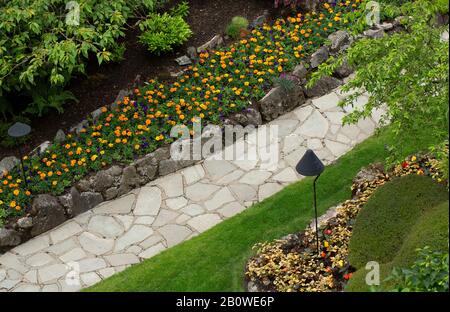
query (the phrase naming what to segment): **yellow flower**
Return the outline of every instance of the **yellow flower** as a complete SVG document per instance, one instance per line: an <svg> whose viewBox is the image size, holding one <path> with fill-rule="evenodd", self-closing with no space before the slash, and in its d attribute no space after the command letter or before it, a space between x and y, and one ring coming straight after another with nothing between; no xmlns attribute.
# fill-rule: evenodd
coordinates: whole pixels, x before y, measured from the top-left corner
<svg viewBox="0 0 450 312"><path fill-rule="evenodd" d="M412 156L411 159L411 161L415 162L417 159L417 157L416 156Z"/></svg>
<svg viewBox="0 0 450 312"><path fill-rule="evenodd" d="M11 209L12 208L16 207L16 201L11 201L10 204Z"/></svg>
<svg viewBox="0 0 450 312"><path fill-rule="evenodd" d="M17 196L21 193L20 192L19 189L15 189L13 192L14 195Z"/></svg>
<svg viewBox="0 0 450 312"><path fill-rule="evenodd" d="M91 161L95 161L98 157L97 155L92 155L91 157Z"/></svg>

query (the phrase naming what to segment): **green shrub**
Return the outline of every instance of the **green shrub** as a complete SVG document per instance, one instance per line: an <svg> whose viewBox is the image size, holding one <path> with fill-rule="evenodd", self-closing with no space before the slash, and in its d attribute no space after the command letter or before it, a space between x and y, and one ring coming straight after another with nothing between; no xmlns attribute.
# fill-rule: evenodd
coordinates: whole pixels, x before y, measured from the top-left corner
<svg viewBox="0 0 450 312"><path fill-rule="evenodd" d="M158 55L162 53L172 51L175 46L180 45L187 41L192 34L189 26L181 16L172 16L167 13L161 14L152 14L148 16L148 18L139 24L142 33L139 37L139 41L145 45L146 45L149 51Z"/></svg>
<svg viewBox="0 0 450 312"><path fill-rule="evenodd" d="M241 31L247 29L247 28L249 24L248 20L244 17L239 16L235 16L227 27L226 30L226 34L235 39L236 39L240 36Z"/></svg>
<svg viewBox="0 0 450 312"><path fill-rule="evenodd" d="M428 245L427 247L417 249L418 254L418 258L410 268L395 268L387 280L393 280L395 284L394 291L407 292L421 292L425 291L442 292L449 292L449 254L439 251L433 251Z"/></svg>
<svg viewBox="0 0 450 312"><path fill-rule="evenodd" d="M170 10L170 15L173 16L180 16L184 18L188 16L189 14L189 5L187 1L184 1L180 3L175 7Z"/></svg>
<svg viewBox="0 0 450 312"><path fill-rule="evenodd" d="M431 178L420 176L407 176L398 178L382 186L371 198L359 214L355 224L349 248L349 260L351 265L356 267L357 271L353 274L345 291L370 291L371 289L365 282L365 277L368 272L365 268L365 264L370 261L377 261L380 265L380 279L383 283L374 290L390 290L394 285L392 280L384 280L392 271L393 267L410 267L416 259L415 249L429 246L436 250L448 252L448 224L449 220L448 199L448 191L442 186L434 182Z"/></svg>

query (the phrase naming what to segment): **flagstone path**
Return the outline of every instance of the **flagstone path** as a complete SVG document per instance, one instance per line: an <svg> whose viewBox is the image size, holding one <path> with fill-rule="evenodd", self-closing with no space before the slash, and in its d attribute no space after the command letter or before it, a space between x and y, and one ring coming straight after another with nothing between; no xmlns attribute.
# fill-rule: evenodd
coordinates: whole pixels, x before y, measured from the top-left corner
<svg viewBox="0 0 450 312"><path fill-rule="evenodd" d="M262 168L260 162L240 160L231 161L219 160L209 160L158 179L118 199L104 203L48 232L36 237L0 256L0 291L75 291L94 284L132 265L149 258L168 248L191 238L279 191L285 186L302 178L295 171L295 166L308 147L313 149L326 165L347 152L358 143L372 135L380 119L381 112L376 112L372 118L361 121L356 125L341 126L341 119L350 109L340 109L337 104L344 94L338 89L322 97L312 100L309 104L284 115L269 124L279 126L279 137L273 142L279 150L279 161L273 168ZM357 107L364 105L368 99L366 95L358 99Z"/></svg>

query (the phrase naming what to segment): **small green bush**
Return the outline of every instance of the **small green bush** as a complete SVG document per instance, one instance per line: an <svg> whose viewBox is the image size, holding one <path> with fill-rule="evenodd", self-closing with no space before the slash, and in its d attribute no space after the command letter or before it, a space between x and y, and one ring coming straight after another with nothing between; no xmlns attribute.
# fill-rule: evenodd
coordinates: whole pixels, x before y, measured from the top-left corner
<svg viewBox="0 0 450 312"><path fill-rule="evenodd" d="M235 16L227 27L226 30L226 34L235 39L239 37L241 31L247 29L249 22L245 17L237 16Z"/></svg>
<svg viewBox="0 0 450 312"><path fill-rule="evenodd" d="M139 37L139 42L147 46L149 51L158 55L162 53L172 51L175 46L180 45L187 41L192 34L189 26L181 16L172 16L167 13L161 14L152 14L145 20L139 24L142 33Z"/></svg>
<svg viewBox="0 0 450 312"><path fill-rule="evenodd" d="M395 268L387 280L393 280L395 284L394 291L407 292L421 292L425 291L444 292L449 292L449 254L439 251L434 251L428 246L417 250L419 257L410 268L406 269Z"/></svg>

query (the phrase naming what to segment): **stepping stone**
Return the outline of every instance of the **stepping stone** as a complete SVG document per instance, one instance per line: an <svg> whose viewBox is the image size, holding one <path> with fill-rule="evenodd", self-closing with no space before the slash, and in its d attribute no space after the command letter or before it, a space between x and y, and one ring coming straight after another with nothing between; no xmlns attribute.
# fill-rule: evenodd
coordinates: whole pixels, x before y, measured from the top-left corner
<svg viewBox="0 0 450 312"><path fill-rule="evenodd" d="M200 233L204 232L205 231L214 226L222 221L220 217L216 214L206 214L195 217L188 221L188 225L190 226Z"/></svg>
<svg viewBox="0 0 450 312"><path fill-rule="evenodd" d="M276 181L283 182L294 182L299 180L299 179L296 172L295 172L293 168L289 167L287 168L286 168L279 173L275 175L272 179Z"/></svg>
<svg viewBox="0 0 450 312"><path fill-rule="evenodd" d="M139 254L139 257L142 258L147 259L152 257L158 254L166 248L162 243L157 244L157 245L150 247Z"/></svg>
<svg viewBox="0 0 450 312"><path fill-rule="evenodd" d="M165 239L167 243L168 247L172 247L185 240L192 232L188 227L174 224L168 224L159 229L158 230L158 231Z"/></svg>
<svg viewBox="0 0 450 312"><path fill-rule="evenodd" d="M73 221L70 221L57 228L50 231L50 237L53 243L57 243L75 235L83 231L83 229L77 223Z"/></svg>
<svg viewBox="0 0 450 312"><path fill-rule="evenodd" d="M233 202L225 205L220 209L217 211L226 218L232 217L233 216L245 210L245 207L243 206L238 202Z"/></svg>
<svg viewBox="0 0 450 312"><path fill-rule="evenodd" d="M95 208L93 209L93 213L98 214L128 214L131 212L135 199L135 195L133 194L129 194L114 200L101 204Z"/></svg>
<svg viewBox="0 0 450 312"><path fill-rule="evenodd" d="M304 141L304 139L300 136L297 134L290 134L284 138L283 147L282 151L283 151L284 154L288 154L298 148Z"/></svg>
<svg viewBox="0 0 450 312"><path fill-rule="evenodd" d="M323 138L327 134L329 127L328 121L322 115L318 110L314 110L314 111L308 118L294 133L304 136L303 135L314 138Z"/></svg>
<svg viewBox="0 0 450 312"><path fill-rule="evenodd" d="M223 177L217 181L218 184L227 185L237 180L243 176L244 172L244 171L238 169L233 171L227 175Z"/></svg>
<svg viewBox="0 0 450 312"><path fill-rule="evenodd" d="M273 126L278 127L278 138L283 138L290 134L295 130L297 125L299 124L299 120L287 120L281 119L283 120L276 120L269 123L270 128L271 127ZM258 145L261 145L259 141L258 139ZM266 138L269 139L269 137Z"/></svg>
<svg viewBox="0 0 450 312"><path fill-rule="evenodd" d="M306 147L302 146L299 147L299 148L289 154L290 155L285 156L284 160L288 163L289 166L294 167L297 165L300 160L304 155L307 149Z"/></svg>
<svg viewBox="0 0 450 312"><path fill-rule="evenodd" d="M37 276L37 270L31 270L26 273L25 273L23 277L24 277L24 281L34 284L36 284L38 283ZM0 280L1 282L1 278L0 276Z"/></svg>
<svg viewBox="0 0 450 312"><path fill-rule="evenodd" d="M251 171L245 175L243 176L245 177L241 178L240 183L248 184L253 185L259 185L263 183L271 176L271 173L266 171L258 170L253 170L255 171Z"/></svg>
<svg viewBox="0 0 450 312"><path fill-rule="evenodd" d="M146 249L155 245L161 242L162 244L163 237L159 235L156 234L148 238L138 245L144 249Z"/></svg>
<svg viewBox="0 0 450 312"><path fill-rule="evenodd" d="M78 261L80 273L82 273L94 271L102 269L107 267L106 263L103 259L99 258L90 258L86 259Z"/></svg>
<svg viewBox="0 0 450 312"><path fill-rule="evenodd" d="M295 108L294 113L297 117L300 122L302 122L304 121L310 116L314 109L311 105L307 105L309 106L304 106L296 109Z"/></svg>
<svg viewBox="0 0 450 312"><path fill-rule="evenodd" d="M184 177L186 185L189 185L196 182L200 180L205 176L205 172L202 166L200 165L196 165L182 170L181 172Z"/></svg>
<svg viewBox="0 0 450 312"><path fill-rule="evenodd" d="M204 167L206 171L210 177L212 181L218 180L219 179L236 169L236 167L229 162L224 160L205 160L203 164Z"/></svg>
<svg viewBox="0 0 450 312"><path fill-rule="evenodd" d="M257 195L255 189L252 187L246 184L232 184L234 185L230 185L231 191L236 195L238 200L242 202L255 200Z"/></svg>
<svg viewBox="0 0 450 312"><path fill-rule="evenodd" d="M170 209L174 210L178 210L186 205L188 202L183 196L180 197L169 199L166 200L166 206Z"/></svg>
<svg viewBox="0 0 450 312"><path fill-rule="evenodd" d="M78 246L74 238L68 238L70 239L64 241L57 244L55 244L46 249L46 251L54 254L59 256L77 247L79 247Z"/></svg>
<svg viewBox="0 0 450 312"><path fill-rule="evenodd" d="M153 234L153 230L150 228L146 226L142 225L134 225L131 229L119 238L116 240L116 244L115 251L118 251L123 250L129 246L140 242L144 240L148 237Z"/></svg>
<svg viewBox="0 0 450 312"><path fill-rule="evenodd" d="M94 215L90 220L88 225L88 229L90 232L94 232L99 234L104 237L109 238L113 238L121 235L124 231L124 229L113 217L109 216L99 215Z"/></svg>
<svg viewBox="0 0 450 312"><path fill-rule="evenodd" d="M76 248L72 250L61 256L60 259L65 263L71 262L73 261L77 261L86 257L86 254L83 249L79 248Z"/></svg>
<svg viewBox="0 0 450 312"><path fill-rule="evenodd" d="M235 199L232 194L227 187L225 187L220 190L209 200L205 201L204 205L205 205L206 209L210 211L215 210L220 207L226 203L236 200Z"/></svg>
<svg viewBox="0 0 450 312"><path fill-rule="evenodd" d="M105 279L115 274L115 272L114 268L104 268L106 269L102 269L98 271L99 275L104 279Z"/></svg>
<svg viewBox="0 0 450 312"><path fill-rule="evenodd" d="M90 273L81 274L80 277L81 280L86 287L92 286L93 285L101 281L101 278L97 273L93 272L88 272Z"/></svg>
<svg viewBox="0 0 450 312"><path fill-rule="evenodd" d="M344 106L343 109L346 113L350 113L356 110L361 111L359 110L363 110L365 105L367 104L369 100L368 96L364 95L361 95L351 104Z"/></svg>
<svg viewBox="0 0 450 312"><path fill-rule="evenodd" d="M280 190L284 187L276 183L268 183L261 186L260 185L258 196L259 201L262 201L267 198L280 191Z"/></svg>
<svg viewBox="0 0 450 312"><path fill-rule="evenodd" d="M176 174L172 174L161 178L153 183L161 187L164 191L165 194L168 198L182 196L184 191L183 188L183 182L182 175L178 173Z"/></svg>
<svg viewBox="0 0 450 312"><path fill-rule="evenodd" d="M186 207L182 209L181 208L181 213L182 212L190 216L196 216L203 213L205 211L204 208L199 205L195 204L191 204Z"/></svg>
<svg viewBox="0 0 450 312"><path fill-rule="evenodd" d="M340 101L340 99L337 95L336 93L332 92L320 97L312 100L312 104L318 109L322 112L329 111L334 111L339 108L338 105Z"/></svg>
<svg viewBox="0 0 450 312"><path fill-rule="evenodd" d="M135 255L131 253L124 253L122 254L117 254L106 256L105 257L106 260L113 266L129 265L139 263L139 258Z"/></svg>
<svg viewBox="0 0 450 312"><path fill-rule="evenodd" d="M133 216L125 215L115 215L114 218L124 227L125 231L128 231L131 227L134 221L134 217Z"/></svg>
<svg viewBox="0 0 450 312"><path fill-rule="evenodd" d="M360 119L357 124L358 128L363 132L368 135L371 135L375 130L376 125L375 124L371 119L367 118L363 119Z"/></svg>
<svg viewBox="0 0 450 312"><path fill-rule="evenodd" d="M93 234L88 232L83 232L79 237L79 241L82 248L86 251L92 254L97 255L102 255L112 250L114 245L114 240L112 239L104 239L97 236Z"/></svg>
<svg viewBox="0 0 450 312"><path fill-rule="evenodd" d="M200 202L205 200L208 198L215 192L219 189L219 187L215 185L198 182L198 183L192 185L187 187L186 190L186 197L191 200Z"/></svg>
<svg viewBox="0 0 450 312"><path fill-rule="evenodd" d="M42 292L59 292L59 288L57 284L50 284L48 285L44 285L42 288Z"/></svg>
<svg viewBox="0 0 450 312"><path fill-rule="evenodd" d="M325 115L332 124L341 126L342 125L342 121L346 114L342 112L325 112Z"/></svg>
<svg viewBox="0 0 450 312"><path fill-rule="evenodd" d="M42 250L48 247L50 243L48 235L42 235L44 236L39 236L32 239L14 248L14 252L22 256L26 256Z"/></svg>
<svg viewBox="0 0 450 312"><path fill-rule="evenodd" d="M142 187L140 190L133 213L138 216L146 215L155 216L157 215L160 209L161 205L162 197L160 189L156 187Z"/></svg>
<svg viewBox="0 0 450 312"><path fill-rule="evenodd" d="M155 217L147 216L143 216L141 217L137 217L134 223L137 224L148 225L148 226L152 225L155 220Z"/></svg>
<svg viewBox="0 0 450 312"><path fill-rule="evenodd" d="M317 139L311 139L307 140L307 145L308 149L317 150L318 150L324 147L323 146L321 140Z"/></svg>
<svg viewBox="0 0 450 312"><path fill-rule="evenodd" d="M42 289L37 285L27 284L22 284L18 286L12 291L15 292L38 292Z"/></svg>
<svg viewBox="0 0 450 312"><path fill-rule="evenodd" d="M26 263L30 266L37 267L45 265L55 261L55 259L46 253L38 253L26 259Z"/></svg>
<svg viewBox="0 0 450 312"><path fill-rule="evenodd" d="M13 269L21 273L26 273L27 269L20 261L18 256L13 254L9 252L6 252L6 253L0 256L0 264L5 267Z"/></svg>
<svg viewBox="0 0 450 312"><path fill-rule="evenodd" d="M346 124L341 128L339 132L343 134L352 140L356 140L361 131L360 130L356 125L352 124Z"/></svg>
<svg viewBox="0 0 450 312"><path fill-rule="evenodd" d="M165 225L174 220L179 216L179 214L173 211L172 211L165 209L161 209L160 213L158 215L152 225L155 227L159 227Z"/></svg>
<svg viewBox="0 0 450 312"><path fill-rule="evenodd" d="M38 270L39 281L44 284L50 281L55 280L63 276L68 272L69 268L69 267L63 264L52 264L54 265L47 266Z"/></svg>

